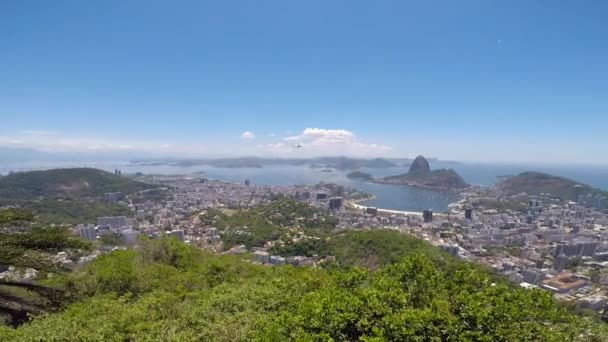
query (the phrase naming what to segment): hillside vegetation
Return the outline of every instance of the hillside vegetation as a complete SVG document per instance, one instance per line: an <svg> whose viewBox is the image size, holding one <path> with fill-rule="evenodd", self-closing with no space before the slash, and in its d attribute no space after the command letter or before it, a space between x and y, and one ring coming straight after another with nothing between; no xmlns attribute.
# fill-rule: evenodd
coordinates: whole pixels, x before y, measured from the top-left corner
<svg viewBox="0 0 608 342"><path fill-rule="evenodd" d="M53 279L53 286L68 289L74 301L61 312L38 317L16 329L0 328L0 341L602 341L607 337L605 327L587 318L581 318L555 304L549 292L521 289L494 282L488 274L467 263L459 263L451 268L442 267L425 254L412 254L372 272L359 268L325 269L257 266L230 256L214 256L170 239L143 242L138 250L117 251L99 258L80 272Z"/></svg>
<svg viewBox="0 0 608 342"><path fill-rule="evenodd" d="M27 200L39 197L66 198L98 197L109 192L121 192L126 194L153 188L155 186L132 180L126 177L118 176L108 172L91 168L69 168L67 169L56 169L40 171L18 172L0 178L0 199L16 199Z"/></svg>
<svg viewBox="0 0 608 342"><path fill-rule="evenodd" d="M577 200L577 192L584 194L604 192L587 185L565 178L551 175L539 172L525 172L515 176L507 178L498 184L500 188L512 194L515 194L524 192L531 195L537 195L541 193L547 193L564 200Z"/></svg>
<svg viewBox="0 0 608 342"><path fill-rule="evenodd" d="M281 240L291 240L291 235L295 234L294 230L303 231L315 236L320 236L334 229L337 223L337 219L328 215L320 210L303 203L290 199L284 198L247 210L239 210L229 215L217 210L212 209L200 216L201 222L217 227L222 233L222 240L227 248L242 244L248 247L261 247L268 241Z"/></svg>
<svg viewBox="0 0 608 342"><path fill-rule="evenodd" d="M353 171L355 172L348 173L346 176L351 179L359 179L363 180L372 181L374 180L373 176L371 174L359 171Z"/></svg>
<svg viewBox="0 0 608 342"><path fill-rule="evenodd" d="M66 271L55 263L53 257L55 253L69 249L86 249L90 247L88 243L72 235L67 229L59 227L44 227L33 222L35 218L33 214L22 209L7 208L0 210L0 266L13 266L19 269L32 268L42 272L60 273ZM27 320L29 315L33 313L40 314L56 309L65 303L65 292L61 289L51 288L29 282L19 282L3 277L0 281L0 324L5 321L11 324L18 324Z"/></svg>
<svg viewBox="0 0 608 342"><path fill-rule="evenodd" d="M98 217L105 216L111 216L130 215L131 211L128 206L115 204L109 204L94 200L51 199L35 200L14 200L0 199L0 207L7 206L17 206L31 212L36 214L38 222L46 224L56 223L57 224L74 224L95 222Z"/></svg>
<svg viewBox="0 0 608 342"><path fill-rule="evenodd" d="M103 193L114 192L120 192L124 194L129 194L155 188L157 186L144 183L101 170L89 168L73 168L69 169L57 169L41 171L17 172L0 178L0 207L9 206L22 207L38 216L37 221L43 223L61 223L73 224L89 222L94 222L97 217L108 216L126 215L130 213L130 209L124 205L110 204L104 203L102 199Z"/></svg>

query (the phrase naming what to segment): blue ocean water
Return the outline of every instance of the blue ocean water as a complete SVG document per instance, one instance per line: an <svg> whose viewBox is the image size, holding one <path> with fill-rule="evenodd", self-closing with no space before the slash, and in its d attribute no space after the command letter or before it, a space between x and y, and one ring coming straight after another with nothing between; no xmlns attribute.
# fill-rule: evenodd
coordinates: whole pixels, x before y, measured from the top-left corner
<svg viewBox="0 0 608 342"><path fill-rule="evenodd" d="M120 169L126 173L138 172L168 174L185 174L203 171L209 178L241 183L247 178L254 184L273 185L314 184L320 182L336 183L355 188L374 194L375 198L362 204L395 210L418 211L432 209L437 212L446 211L449 204L459 199L459 194L452 192L436 191L414 187L378 184L346 178L347 171L334 170L333 172L325 172L305 166L265 166L261 168L220 168L205 166L184 167L163 165L145 166L134 165L126 162L105 163L48 163L44 164L32 162L28 164L21 163L17 165L0 165L0 173L4 174L11 170L45 169L59 167L94 167L110 171ZM511 164L488 164L432 162L431 169L449 167L454 169L470 184L489 186L495 184L498 176L513 175L526 171L538 171L573 179L608 191L608 166L601 167L591 166L560 166ZM377 177L407 173L408 166L381 169L361 169Z"/></svg>

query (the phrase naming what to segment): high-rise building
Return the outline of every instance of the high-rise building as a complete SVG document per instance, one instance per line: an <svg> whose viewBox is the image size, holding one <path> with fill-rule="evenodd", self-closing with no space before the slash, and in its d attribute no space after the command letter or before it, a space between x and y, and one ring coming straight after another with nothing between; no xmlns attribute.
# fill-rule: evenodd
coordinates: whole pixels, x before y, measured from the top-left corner
<svg viewBox="0 0 608 342"><path fill-rule="evenodd" d="M365 213L368 214L375 216L377 215L378 211L379 210L375 207L368 207L365 209Z"/></svg>
<svg viewBox="0 0 608 342"><path fill-rule="evenodd" d="M100 226L104 226L106 225L113 229L118 229L122 227L124 227L128 225L126 216L117 216L115 217L99 217L97 220L97 225Z"/></svg>
<svg viewBox="0 0 608 342"><path fill-rule="evenodd" d="M270 256L270 263L273 265L282 265L286 263L285 258L280 256Z"/></svg>
<svg viewBox="0 0 608 342"><path fill-rule="evenodd" d="M531 215L536 215L540 214L543 210L543 206L541 201L533 199L529 201L528 206L528 214Z"/></svg>
<svg viewBox="0 0 608 342"><path fill-rule="evenodd" d="M112 193L105 193L104 195L104 199L106 202L111 204L116 203L122 199L124 197L122 193L118 192L114 192Z"/></svg>
<svg viewBox="0 0 608 342"><path fill-rule="evenodd" d="M342 208L343 202L343 198L341 197L334 197L329 200L329 209L332 210L339 210Z"/></svg>
<svg viewBox="0 0 608 342"><path fill-rule="evenodd" d="M169 232L169 235L174 237L178 240L182 242L185 240L185 235L183 230L179 229L174 229Z"/></svg>
<svg viewBox="0 0 608 342"><path fill-rule="evenodd" d="M270 255L268 252L262 251L258 251L254 252L255 261L262 263L262 264L266 264L270 263L271 259Z"/></svg>
<svg viewBox="0 0 608 342"><path fill-rule="evenodd" d="M465 218L468 220L472 220L473 218L473 209L471 208L466 208L465 211Z"/></svg>
<svg viewBox="0 0 608 342"><path fill-rule="evenodd" d="M459 247L458 246L450 245L442 245L441 244L440 249L449 254L453 256L458 256L459 251Z"/></svg>
<svg viewBox="0 0 608 342"><path fill-rule="evenodd" d="M250 184L250 180L248 179L247 178L244 182L245 186L249 186Z"/></svg>
<svg viewBox="0 0 608 342"><path fill-rule="evenodd" d="M433 211L430 209L428 209L423 211L423 218L425 223L429 223L433 221Z"/></svg>
<svg viewBox="0 0 608 342"><path fill-rule="evenodd" d="M82 226L77 228L77 232L80 237L84 239L92 241L92 240L96 240L96 231L94 226L92 225L88 225L86 226Z"/></svg>
<svg viewBox="0 0 608 342"><path fill-rule="evenodd" d="M564 254L563 253L555 257L553 264L553 269L559 272L560 272L565 268L569 258Z"/></svg>
<svg viewBox="0 0 608 342"><path fill-rule="evenodd" d="M122 242L127 245L132 245L136 244L138 235L139 235L139 232L134 230L135 229L127 229L121 231L120 234Z"/></svg>
<svg viewBox="0 0 608 342"><path fill-rule="evenodd" d="M530 270L524 269L521 273L525 282L532 284L539 284L544 280L545 276L545 274L539 271L534 270Z"/></svg>
<svg viewBox="0 0 608 342"><path fill-rule="evenodd" d="M316 199L317 201L327 199L327 193L323 192L318 192L316 195Z"/></svg>

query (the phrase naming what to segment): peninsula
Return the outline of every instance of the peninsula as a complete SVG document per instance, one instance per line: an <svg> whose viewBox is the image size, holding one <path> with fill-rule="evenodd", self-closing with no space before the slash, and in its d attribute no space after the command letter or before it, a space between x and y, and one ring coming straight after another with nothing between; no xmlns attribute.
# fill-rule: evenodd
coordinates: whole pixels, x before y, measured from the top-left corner
<svg viewBox="0 0 608 342"><path fill-rule="evenodd" d="M411 165L409 171L405 174L392 176L376 179L377 184L378 183L404 185L409 185L430 188L445 190L463 189L467 187L468 185L458 173L452 169L445 169L431 170L427 159L422 156L418 156Z"/></svg>

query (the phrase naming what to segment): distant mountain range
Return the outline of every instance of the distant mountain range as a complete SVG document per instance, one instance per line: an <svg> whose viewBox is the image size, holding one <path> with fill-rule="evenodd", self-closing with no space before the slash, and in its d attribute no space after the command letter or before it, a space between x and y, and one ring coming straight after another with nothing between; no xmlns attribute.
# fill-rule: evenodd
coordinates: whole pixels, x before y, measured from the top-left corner
<svg viewBox="0 0 608 342"><path fill-rule="evenodd" d="M161 164L180 166L191 166L204 165L218 167L230 167L239 168L262 167L265 165L292 165L296 166L305 165L312 165L321 168L333 168L343 170L353 170L364 167L367 168L389 168L401 165L395 161L384 158L365 159L340 156L338 157L295 158L270 158L252 157L230 158L204 159L189 159L158 161L160 160L136 160L131 162L138 165L163 165ZM407 160L399 159L400 163Z"/></svg>

